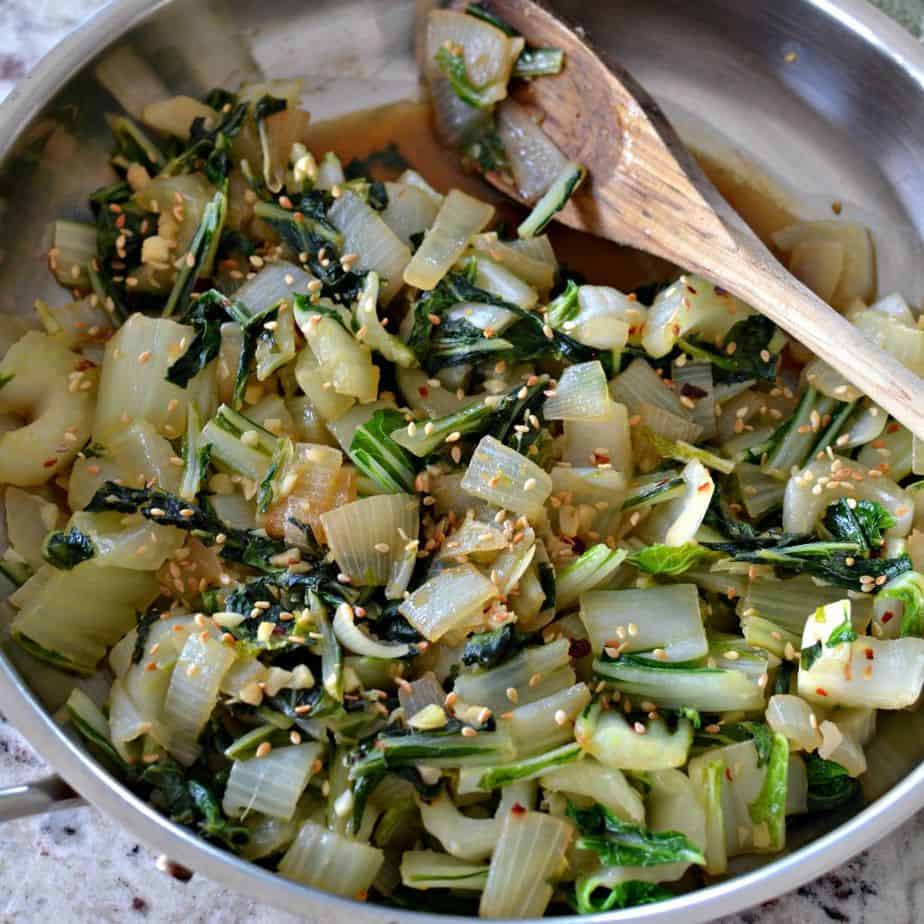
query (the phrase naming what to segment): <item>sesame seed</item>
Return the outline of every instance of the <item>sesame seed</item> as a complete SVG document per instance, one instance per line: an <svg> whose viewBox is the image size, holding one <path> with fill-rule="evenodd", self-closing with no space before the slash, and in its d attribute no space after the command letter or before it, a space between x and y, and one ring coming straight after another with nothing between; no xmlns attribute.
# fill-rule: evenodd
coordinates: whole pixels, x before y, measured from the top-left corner
<svg viewBox="0 0 924 924"><path fill-rule="evenodd" d="M272 745L268 742L264 740L257 748L255 753L257 758L263 758L269 755L272 750Z"/></svg>
<svg viewBox="0 0 924 924"><path fill-rule="evenodd" d="M564 710L560 709L554 713L554 720L557 726L564 726L568 721L568 717Z"/></svg>

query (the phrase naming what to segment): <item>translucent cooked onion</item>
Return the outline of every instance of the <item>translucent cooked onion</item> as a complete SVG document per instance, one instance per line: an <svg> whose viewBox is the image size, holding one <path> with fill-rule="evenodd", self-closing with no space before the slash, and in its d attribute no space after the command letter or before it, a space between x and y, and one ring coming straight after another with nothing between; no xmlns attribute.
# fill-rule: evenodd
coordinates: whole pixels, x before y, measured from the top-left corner
<svg viewBox="0 0 924 924"><path fill-rule="evenodd" d="M410 246L412 236L417 235L431 226L439 209L439 204L423 190L415 186L402 183L390 183L385 183L388 196L388 204L381 214L382 219L405 245Z"/></svg>
<svg viewBox="0 0 924 924"><path fill-rule="evenodd" d="M530 516L538 515L551 491L552 486L551 479L545 471L515 450L504 445L492 436L484 436L472 454L470 463L461 484L463 490L499 507Z"/></svg>
<svg viewBox="0 0 924 924"><path fill-rule="evenodd" d="M500 241L497 232L487 232L473 237L472 245L476 250L485 253L496 263L511 271L517 277L544 295L553 287L558 266L557 261L546 236L542 236L524 241ZM534 242L540 242L531 250L518 245L532 244Z"/></svg>
<svg viewBox="0 0 924 924"><path fill-rule="evenodd" d="M198 752L197 740L212 714L217 702L222 679L236 658L236 650L212 638L202 638L194 633L188 637L173 672L164 704L163 719L170 735L168 750L180 763L187 765L193 762Z"/></svg>
<svg viewBox="0 0 924 924"><path fill-rule="evenodd" d="M534 308L538 301L538 292L509 269L500 263L486 257L478 256L475 260L476 265L475 284L479 287L505 301L528 310Z"/></svg>
<svg viewBox="0 0 924 924"><path fill-rule="evenodd" d="M684 468L682 474L685 486L683 495L658 507L643 525L644 534L651 542L661 542L667 545L677 546L693 540L705 517L715 489L715 485L709 472L703 464L696 460L691 460Z"/></svg>
<svg viewBox="0 0 924 924"><path fill-rule="evenodd" d="M888 477L870 477L868 468L857 461L836 456L832 460L826 456L823 460L815 460L787 480L783 501L783 529L797 535L811 533L827 507L841 496L878 501L896 520L896 525L885 532L888 537L903 537L911 528L914 510L913 498ZM831 479L821 484L822 489L818 494L814 491L822 475Z"/></svg>
<svg viewBox="0 0 924 924"><path fill-rule="evenodd" d="M580 615L595 654L599 654L605 646L615 645L630 652L649 651L656 648L663 649L666 661L691 661L706 656L708 645L700 613L697 587L692 584L677 584L641 589L592 591L582 594Z"/></svg>
<svg viewBox="0 0 924 924"><path fill-rule="evenodd" d="M495 918L516 917L533 918L543 916L553 893L555 880L564 875L568 868L566 854L575 831L568 821L533 811L523 811L522 807L509 811L504 818L497 844L493 852L487 880L479 908L479 916Z"/></svg>
<svg viewBox="0 0 924 924"><path fill-rule="evenodd" d="M784 735L796 749L812 751L818 748L822 740L817 719L813 722L814 710L806 701L797 696L786 694L778 694L771 697L768 703L766 714L767 723L774 731Z"/></svg>
<svg viewBox="0 0 924 924"><path fill-rule="evenodd" d="M585 467L609 463L615 471L622 473L625 478L631 477L634 468L632 445L629 423L629 412L624 404L613 400L605 414L598 418L564 421L564 461L574 466Z"/></svg>
<svg viewBox="0 0 924 924"><path fill-rule="evenodd" d="M543 406L543 414L547 420L572 420L604 417L609 409L610 400L607 380L601 364L598 360L567 366L559 379L553 395L547 398Z"/></svg>
<svg viewBox="0 0 924 924"><path fill-rule="evenodd" d="M460 12L445 10L435 10L428 15L426 30L424 72L429 76L439 72L435 59L440 48L459 46L464 54L466 72L471 83L477 87L501 85L505 91L514 61L522 46L522 39L513 39L500 29L482 19Z"/></svg>
<svg viewBox="0 0 924 924"><path fill-rule="evenodd" d="M519 705L511 711L509 718L503 720L503 727L509 734L515 746L518 758L544 753L573 740L575 720L590 702L591 694L585 683L578 683L531 703Z"/></svg>
<svg viewBox="0 0 924 924"><path fill-rule="evenodd" d="M830 298L831 305L844 310L856 299L869 300L875 286L875 258L871 239L867 228L853 222L833 221L810 221L793 224L774 232L771 236L775 245L786 254L792 255L800 244L811 241L829 241L841 244L843 249L843 265L836 287Z"/></svg>
<svg viewBox="0 0 924 924"><path fill-rule="evenodd" d="M420 246L404 270L403 279L406 284L427 290L433 289L452 267L462 254L473 235L483 230L494 216L494 208L458 190L452 190L446 197L432 225Z"/></svg>
<svg viewBox="0 0 924 924"><path fill-rule="evenodd" d="M321 515L321 521L332 553L342 571L356 584L384 585L388 582L394 568L402 561L406 545L417 540L419 525L419 502L417 498L404 494L390 494L364 498L328 511Z"/></svg>
<svg viewBox="0 0 924 924"><path fill-rule="evenodd" d="M588 798L604 806L625 821L637 824L644 822L645 810L642 799L620 770L607 767L589 757L578 762L555 769L540 777L540 783L544 790Z"/></svg>
<svg viewBox="0 0 924 924"><path fill-rule="evenodd" d="M5 507L7 534L8 541L13 550L36 571L43 564L42 545L47 533L56 528L61 513L56 505L36 494L32 494L14 486L8 486L5 492Z"/></svg>
<svg viewBox="0 0 924 924"><path fill-rule="evenodd" d="M347 603L338 605L333 622L333 630L340 644L347 650L359 655L386 660L403 658L407 656L411 650L410 646L404 643L391 643L378 641L372 638L356 625L353 608Z"/></svg>
<svg viewBox="0 0 924 924"><path fill-rule="evenodd" d="M382 283L380 298L383 304L388 304L402 287L402 276L411 259L410 249L391 229L374 209L352 192L346 191L335 200L329 211L330 220L343 236L344 252L358 254L357 269L376 271Z"/></svg>
<svg viewBox="0 0 924 924"><path fill-rule="evenodd" d="M237 300L245 304L252 314L260 313L283 301L291 303L296 293L303 294L307 293L307 285L312 277L301 268L289 262L282 261L268 264L239 288L233 297Z"/></svg>
<svg viewBox="0 0 924 924"><path fill-rule="evenodd" d="M232 817L246 817L251 811L283 820L290 820L294 815L297 803L307 785L316 762L323 755L324 747L321 743L312 742L288 747L274 748L266 755L233 762L222 802L225 813Z"/></svg>
<svg viewBox="0 0 924 924"><path fill-rule="evenodd" d="M665 356L673 349L677 339L694 334L709 340L724 336L734 324L746 318L754 312L738 299L699 276L683 276L672 285L658 294L649 312L642 343L647 353L654 358Z"/></svg>
<svg viewBox="0 0 924 924"><path fill-rule="evenodd" d="M675 360L671 374L676 394L694 402L691 414L693 421L701 427L700 440L710 440L716 433L715 395L712 368L711 364L707 362L688 361L681 364Z"/></svg>
<svg viewBox="0 0 924 924"><path fill-rule="evenodd" d="M410 624L429 641L436 641L452 629L465 624L475 615L480 613L483 606L499 594L494 584L472 565L464 564L438 573L412 592L398 608Z"/></svg>
<svg viewBox="0 0 924 924"><path fill-rule="evenodd" d="M642 329L647 312L646 308L612 287L583 285L578 290L579 310L575 318L563 323L563 330L580 343L600 349L609 349L621 351L632 336Z"/></svg>
<svg viewBox="0 0 924 924"><path fill-rule="evenodd" d="M694 442L699 436L701 432L700 426L687 417L683 417L644 401L639 404L638 413L642 426L672 442L679 441L690 443Z"/></svg>
<svg viewBox="0 0 924 924"><path fill-rule="evenodd" d="M281 875L296 882L334 894L353 899L364 896L376 877L384 861L384 851L329 830L320 824L309 821L303 824L294 842L280 861L278 869Z"/></svg>
<svg viewBox="0 0 924 924"><path fill-rule="evenodd" d="M545 193L566 167L567 159L526 110L517 102L507 98L497 108L497 131L507 156L519 193L526 202L534 203Z"/></svg>
<svg viewBox="0 0 924 924"><path fill-rule="evenodd" d="M612 380L610 387L613 397L626 406L631 414L640 414L643 404L651 405L683 419L691 419L690 410L683 405L675 391L669 388L648 362L642 359L636 359L619 375Z"/></svg>

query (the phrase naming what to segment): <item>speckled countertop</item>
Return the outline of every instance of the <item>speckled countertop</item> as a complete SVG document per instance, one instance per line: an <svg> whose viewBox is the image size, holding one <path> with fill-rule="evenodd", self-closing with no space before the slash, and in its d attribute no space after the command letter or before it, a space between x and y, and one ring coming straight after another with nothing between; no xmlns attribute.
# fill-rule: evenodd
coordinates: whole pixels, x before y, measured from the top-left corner
<svg viewBox="0 0 924 924"><path fill-rule="evenodd" d="M97 924L147 920L171 924L296 924L303 919L257 904L199 876L185 883L156 871L154 855L94 808L82 808L0 826L0 924L30 924L55 920L67 924ZM917 924L924 921L924 816L920 814L873 848L821 879L758 908L724 920L720 924ZM103 5L103 0L0 0L0 100L44 53L80 21ZM22 738L0 715L0 788L36 779L49 771ZM879 5L919 36L924 20L924 0L876 0ZM362 913L352 915L356 924L362 924ZM329 913L314 918L327 924Z"/></svg>

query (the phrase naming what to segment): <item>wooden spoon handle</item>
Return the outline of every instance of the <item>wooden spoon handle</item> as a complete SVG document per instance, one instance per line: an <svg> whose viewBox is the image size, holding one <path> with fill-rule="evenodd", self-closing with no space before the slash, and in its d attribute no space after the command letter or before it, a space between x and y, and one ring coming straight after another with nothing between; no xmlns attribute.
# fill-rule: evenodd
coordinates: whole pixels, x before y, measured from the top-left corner
<svg viewBox="0 0 924 924"><path fill-rule="evenodd" d="M698 267L704 276L725 288L765 315L832 367L920 438L924 439L924 381L873 342L868 337L792 276L760 245L747 247L752 258L757 247L764 251L765 259L737 260L734 270L718 274L706 267Z"/></svg>

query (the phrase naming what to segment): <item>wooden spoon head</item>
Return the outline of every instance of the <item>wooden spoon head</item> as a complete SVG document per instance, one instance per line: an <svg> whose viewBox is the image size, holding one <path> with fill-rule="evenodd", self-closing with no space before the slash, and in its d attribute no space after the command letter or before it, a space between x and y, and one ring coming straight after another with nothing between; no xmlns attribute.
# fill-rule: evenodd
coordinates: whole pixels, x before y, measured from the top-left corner
<svg viewBox="0 0 924 924"><path fill-rule="evenodd" d="M595 50L581 33L532 0L491 0L490 10L521 33L533 46L562 48L566 63L561 74L521 83L514 91L515 98L534 115L544 131L568 158L586 166L589 178L556 219L571 227L635 246L677 262L705 238L719 239L726 248L735 246L716 210L730 211L650 95L621 67ZM522 201L515 187L503 175L492 173L486 178L503 193ZM689 248L676 246L687 229L695 239ZM468 3L458 0L452 6L462 11Z"/></svg>

